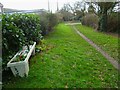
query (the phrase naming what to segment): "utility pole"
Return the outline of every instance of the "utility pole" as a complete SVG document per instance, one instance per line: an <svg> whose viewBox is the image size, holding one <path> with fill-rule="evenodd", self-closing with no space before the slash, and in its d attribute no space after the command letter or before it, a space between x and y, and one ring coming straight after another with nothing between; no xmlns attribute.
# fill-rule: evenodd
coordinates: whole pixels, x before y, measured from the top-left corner
<svg viewBox="0 0 120 90"><path fill-rule="evenodd" d="M50 12L50 7L49 0L48 1L48 12Z"/></svg>
<svg viewBox="0 0 120 90"><path fill-rule="evenodd" d="M57 1L57 11L59 11L58 0Z"/></svg>

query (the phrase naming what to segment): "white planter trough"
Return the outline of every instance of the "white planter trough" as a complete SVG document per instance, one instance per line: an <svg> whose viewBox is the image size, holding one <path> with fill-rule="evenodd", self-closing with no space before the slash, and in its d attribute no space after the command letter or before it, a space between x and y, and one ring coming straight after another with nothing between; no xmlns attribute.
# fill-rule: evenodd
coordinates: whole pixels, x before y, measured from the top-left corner
<svg viewBox="0 0 120 90"><path fill-rule="evenodd" d="M35 47L36 43L35 41L33 45L29 45L30 49L29 51L28 51L26 46L23 47L23 50L19 51L7 64L7 67L11 67L10 68L12 71L15 77L16 76L20 76L21 77L28 76L29 68L29 64L28 59L29 61L30 56L35 54ZM25 59L21 61L16 62L17 56L21 54L22 53L25 57Z"/></svg>

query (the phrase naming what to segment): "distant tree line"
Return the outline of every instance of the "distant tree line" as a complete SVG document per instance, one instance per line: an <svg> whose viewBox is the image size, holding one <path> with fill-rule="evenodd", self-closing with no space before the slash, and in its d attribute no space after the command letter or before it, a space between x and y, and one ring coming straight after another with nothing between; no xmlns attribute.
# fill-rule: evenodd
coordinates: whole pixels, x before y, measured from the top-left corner
<svg viewBox="0 0 120 90"><path fill-rule="evenodd" d="M85 0L81 2L78 1L74 3L71 4L71 3L64 4L64 5L61 10L58 10L60 11L56 13L59 13L60 17L62 17L61 19L64 21L81 21L82 23L83 24L94 27L95 28L97 28L95 29L99 31L110 32L118 32L119 20L118 22L119 18L118 20L119 15L118 17L119 14L118 14L120 10L119 8L119 4L120 4L118 1L114 2L87 2Z"/></svg>

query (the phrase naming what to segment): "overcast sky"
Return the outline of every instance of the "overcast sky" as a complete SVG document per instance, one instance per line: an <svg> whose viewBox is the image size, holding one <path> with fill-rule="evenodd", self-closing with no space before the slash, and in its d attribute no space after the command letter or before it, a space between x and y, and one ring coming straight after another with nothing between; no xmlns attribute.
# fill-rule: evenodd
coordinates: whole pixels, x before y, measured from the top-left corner
<svg viewBox="0 0 120 90"><path fill-rule="evenodd" d="M0 3L2 3L4 7L5 8L9 8L21 10L25 10L40 9L44 9L48 10L48 0L0 0ZM74 3L76 1L81 1L79 0L58 0L59 9L66 3ZM57 0L49 0L50 5L50 9L54 12L56 11L57 7Z"/></svg>

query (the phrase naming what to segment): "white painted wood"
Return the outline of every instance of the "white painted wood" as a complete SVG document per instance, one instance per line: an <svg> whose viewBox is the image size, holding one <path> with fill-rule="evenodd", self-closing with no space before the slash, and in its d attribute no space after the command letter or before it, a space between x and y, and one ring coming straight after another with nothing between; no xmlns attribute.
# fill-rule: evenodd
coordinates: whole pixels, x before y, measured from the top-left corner
<svg viewBox="0 0 120 90"><path fill-rule="evenodd" d="M11 62L14 61L14 60L18 54L18 53L7 63L7 67L10 67L12 72L13 72L13 75L16 76L17 76L17 75L21 77L28 76L29 68L29 62L28 61L31 55L31 54L35 55L35 48L36 42L34 42L34 44L30 46L30 50L27 55L24 61L15 62Z"/></svg>

